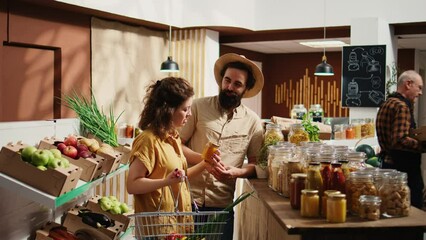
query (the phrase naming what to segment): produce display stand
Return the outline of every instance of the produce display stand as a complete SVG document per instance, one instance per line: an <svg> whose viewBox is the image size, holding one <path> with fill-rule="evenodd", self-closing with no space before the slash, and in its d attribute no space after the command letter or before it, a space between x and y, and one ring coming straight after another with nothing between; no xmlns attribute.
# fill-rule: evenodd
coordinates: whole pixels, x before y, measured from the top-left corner
<svg viewBox="0 0 426 240"><path fill-rule="evenodd" d="M48 194L30 186L4 174L0 173L0 186L19 193L27 198L32 200L43 205L48 208L55 209L63 205L73 199L88 191L93 187L103 182L120 173L125 171L129 168L128 164L121 164L119 168L115 171L109 174L90 182L85 182L81 180L78 181L76 188L71 191L57 197Z"/></svg>

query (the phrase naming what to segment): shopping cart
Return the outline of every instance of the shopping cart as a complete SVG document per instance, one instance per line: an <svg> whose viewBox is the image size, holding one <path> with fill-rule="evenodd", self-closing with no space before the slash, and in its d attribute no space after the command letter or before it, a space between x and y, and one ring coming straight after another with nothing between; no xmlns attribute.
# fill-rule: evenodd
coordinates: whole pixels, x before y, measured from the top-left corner
<svg viewBox="0 0 426 240"><path fill-rule="evenodd" d="M177 209L180 190L179 188L178 196L175 199L175 212L163 212L159 211L155 212L143 212L134 214L129 216L135 218L135 238L139 240L143 239L156 240L168 240L172 239L199 240L203 239L210 240L222 239L221 238L229 211L199 211L197 206L194 202L195 211L191 212L179 212ZM190 189L187 177L185 178L189 190ZM161 206L163 200L161 196L159 206ZM184 183L183 181L180 185L180 189ZM191 200L193 200L191 194Z"/></svg>

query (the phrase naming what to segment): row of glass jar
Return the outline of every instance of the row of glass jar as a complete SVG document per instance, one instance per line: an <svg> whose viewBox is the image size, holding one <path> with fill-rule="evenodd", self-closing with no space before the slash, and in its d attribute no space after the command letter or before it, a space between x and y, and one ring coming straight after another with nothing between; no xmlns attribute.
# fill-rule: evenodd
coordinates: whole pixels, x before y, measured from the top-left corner
<svg viewBox="0 0 426 240"><path fill-rule="evenodd" d="M348 209L356 215L359 211L359 203L358 198L362 195L378 195L378 191L382 185L384 176L389 173L395 171L386 169L367 168L364 162L366 158L364 153L351 151L345 146L333 146L317 143L307 143L302 146L296 146L288 142L284 142L269 148L268 165L269 177L268 181L271 188L279 194L286 197L291 196L291 180L292 174L299 173L306 173L306 182L305 189L318 190L320 198L326 190L337 190L342 193L346 193L348 198ZM390 207L384 212L390 215L405 216L407 208L391 209ZM392 193L405 198L402 192ZM406 206L407 201L402 201L397 203ZM370 181L366 175L367 172L372 177ZM354 180L352 182L347 180ZM390 205L396 203L389 203Z"/></svg>
<svg viewBox="0 0 426 240"><path fill-rule="evenodd" d="M408 216L410 211L410 190L407 184L407 177L406 173L394 171L385 174L383 183L377 190L373 182L372 174L363 171L351 173L350 177L346 184L346 194L336 190L330 190L324 191L324 195L320 197L320 190L303 188L296 189L292 189L290 197L291 206L296 209L300 207L301 217L317 217L321 216L326 217L329 222L345 222L347 212L366 220L379 220L380 216L389 217L401 217ZM300 176L294 175L294 182L300 181ZM300 201L299 206L297 202Z"/></svg>
<svg viewBox="0 0 426 240"><path fill-rule="evenodd" d="M311 121L316 122L322 122L324 116L324 112L323 109L320 104L312 104L311 106L310 104L309 114ZM290 117L293 119L297 119L302 120L303 118L308 112L304 105L302 104L295 104L291 110Z"/></svg>
<svg viewBox="0 0 426 240"><path fill-rule="evenodd" d="M298 145L302 144L302 142L310 142L309 135L305 130L302 124L298 123L290 124L290 128L289 132L288 137L289 142ZM267 145L274 145L279 141L284 141L284 136L282 132L281 127L279 124L274 124L270 123L266 125L266 130L264 136L264 144Z"/></svg>
<svg viewBox="0 0 426 240"><path fill-rule="evenodd" d="M350 124L338 124L334 125L333 132L334 138L335 140L350 139L359 139L365 137L374 136L375 134L375 128L374 119L370 118L365 118L367 119L352 119Z"/></svg>

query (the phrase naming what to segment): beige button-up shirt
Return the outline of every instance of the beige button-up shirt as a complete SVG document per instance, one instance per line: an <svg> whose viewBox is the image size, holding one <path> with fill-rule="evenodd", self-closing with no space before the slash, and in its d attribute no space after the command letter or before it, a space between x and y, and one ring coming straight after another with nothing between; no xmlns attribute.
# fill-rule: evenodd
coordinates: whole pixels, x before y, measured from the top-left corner
<svg viewBox="0 0 426 240"><path fill-rule="evenodd" d="M263 129L261 120L258 115L245 106L241 105L235 109L232 118L228 120L228 114L219 107L218 96L195 99L191 109L192 115L184 127L180 131L181 138L187 140L188 147L197 152L201 153L206 143L210 141L219 145L219 149L221 153L221 158L224 163L238 168L242 167L245 157L258 157L263 138ZM191 192L196 203L201 206L210 207L225 207L233 201L236 180L232 179L222 182L217 180L210 174L206 170L203 173L190 179Z"/></svg>

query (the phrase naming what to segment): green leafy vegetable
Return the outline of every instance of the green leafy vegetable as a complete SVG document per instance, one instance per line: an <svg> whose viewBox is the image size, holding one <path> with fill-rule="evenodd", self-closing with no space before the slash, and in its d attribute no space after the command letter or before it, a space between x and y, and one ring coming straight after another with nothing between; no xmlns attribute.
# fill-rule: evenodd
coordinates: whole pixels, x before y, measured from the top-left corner
<svg viewBox="0 0 426 240"><path fill-rule="evenodd" d="M319 127L311 122L310 115L309 113L304 115L302 121L302 125L307 133L309 134L309 140L312 142L318 142L320 141L319 136Z"/></svg>
<svg viewBox="0 0 426 240"><path fill-rule="evenodd" d="M102 141L114 147L118 146L117 135L115 129L118 120L123 112L122 111L116 119L112 107L111 107L109 111L109 116L106 115L98 108L96 100L92 92L91 97L90 100L75 91L70 95L64 95L62 99L65 106L75 111L79 118L83 129L83 131L89 132L100 139Z"/></svg>
<svg viewBox="0 0 426 240"><path fill-rule="evenodd" d="M225 222L228 216L228 214L220 214L216 216L215 216L211 219L209 219L207 223L198 229L196 231L194 235L195 236L190 236L186 239L191 240L195 240L202 239L206 233L206 237L209 233L212 233L213 229L217 228L217 225L221 223L221 222ZM254 193L254 191L248 193L247 192L243 193L232 203L226 207L223 211L230 212L237 205L243 201Z"/></svg>

